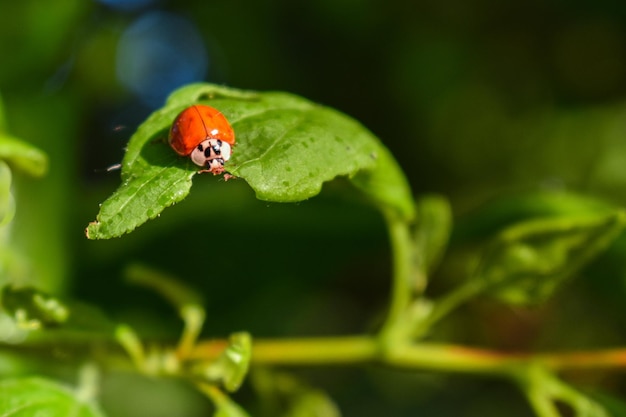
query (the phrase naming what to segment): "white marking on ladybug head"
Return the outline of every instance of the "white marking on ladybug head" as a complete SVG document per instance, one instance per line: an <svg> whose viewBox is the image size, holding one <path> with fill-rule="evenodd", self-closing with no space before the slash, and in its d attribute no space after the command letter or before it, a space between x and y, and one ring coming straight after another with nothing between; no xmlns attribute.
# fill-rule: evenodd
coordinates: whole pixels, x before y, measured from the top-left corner
<svg viewBox="0 0 626 417"><path fill-rule="evenodd" d="M191 152L190 157L193 162L197 165L201 166L205 166L206 163L205 150L209 145L209 140L205 140L196 146L196 148Z"/></svg>
<svg viewBox="0 0 626 417"><path fill-rule="evenodd" d="M218 174L224 171L223 167L224 163L230 159L231 155L231 145L218 139L207 139L202 142L191 152L190 157L195 164L202 167L208 167L208 171Z"/></svg>
<svg viewBox="0 0 626 417"><path fill-rule="evenodd" d="M221 141L221 157L224 161L228 161L230 159L231 155L231 147L229 143Z"/></svg>

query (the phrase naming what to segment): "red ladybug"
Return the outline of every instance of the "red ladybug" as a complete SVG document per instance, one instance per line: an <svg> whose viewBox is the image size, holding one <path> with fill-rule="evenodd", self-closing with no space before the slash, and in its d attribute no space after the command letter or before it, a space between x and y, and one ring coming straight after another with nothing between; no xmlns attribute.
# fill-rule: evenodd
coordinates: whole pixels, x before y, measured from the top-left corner
<svg viewBox="0 0 626 417"><path fill-rule="evenodd" d="M182 111L175 119L169 134L169 144L179 155L189 156L194 163L202 167L207 167L199 172L210 172L216 175L224 173L224 163L230 159L232 151L231 146L235 144L235 138L234 131L225 117L215 108L204 105L194 105Z"/></svg>

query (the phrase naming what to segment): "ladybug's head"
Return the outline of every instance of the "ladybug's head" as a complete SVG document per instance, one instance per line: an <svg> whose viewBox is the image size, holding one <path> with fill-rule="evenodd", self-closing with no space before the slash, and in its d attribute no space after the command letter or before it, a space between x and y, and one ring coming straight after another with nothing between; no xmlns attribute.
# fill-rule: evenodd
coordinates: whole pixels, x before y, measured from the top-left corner
<svg viewBox="0 0 626 417"><path fill-rule="evenodd" d="M190 155L191 160L197 165L203 167L208 167L207 171L211 172L216 175L222 173L224 170L224 163L230 159L231 155L231 148L230 144L219 139L209 138L197 145Z"/></svg>

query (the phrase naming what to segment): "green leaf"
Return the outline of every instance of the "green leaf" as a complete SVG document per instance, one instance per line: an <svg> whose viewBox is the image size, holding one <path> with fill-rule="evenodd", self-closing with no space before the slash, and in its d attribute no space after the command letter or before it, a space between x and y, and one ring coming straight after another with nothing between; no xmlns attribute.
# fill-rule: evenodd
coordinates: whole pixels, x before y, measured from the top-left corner
<svg viewBox="0 0 626 417"><path fill-rule="evenodd" d="M336 405L326 392L306 385L291 375L280 372L274 372L264 369L254 371L253 378L254 386L263 402L263 414L287 417L340 417L341 413Z"/></svg>
<svg viewBox="0 0 626 417"><path fill-rule="evenodd" d="M45 327L51 327L60 325L68 320L70 313L69 308L58 299L54 297L30 287L19 287L12 285L6 285L2 290L2 294L1 303L4 310L14 318L20 327L33 330L39 329Z"/></svg>
<svg viewBox="0 0 626 417"><path fill-rule="evenodd" d="M252 347L251 336L247 333L241 332L230 335L229 344L222 354L214 361L209 363L203 362L196 363L192 368L191 372L194 376L203 378L204 380L221 383L227 391L232 392L236 391L240 386L244 380L249 369Z"/></svg>
<svg viewBox="0 0 626 417"><path fill-rule="evenodd" d="M547 298L567 279L571 277L615 239L623 229L626 221L626 212L618 211L608 215L568 216L531 220L514 225L504 230L486 249L476 271L476 279L483 281L483 288L502 301L513 304L529 304L541 302Z"/></svg>
<svg viewBox="0 0 626 417"><path fill-rule="evenodd" d="M131 138L122 165L122 184L114 194L103 203L96 220L88 226L86 233L89 239L104 239L118 236L131 231L146 221L155 217L165 208L184 199L190 190L192 179L199 169L188 158L180 157L171 150L166 142L169 128L178 113L188 106L197 103L208 104L218 109L228 118L236 133L236 143L232 158L225 164L228 171L251 186L259 199L278 202L295 202L305 200L318 194L324 183L340 176L348 177L383 210L389 210L406 219L414 217L410 188L399 167L387 149L363 126L351 118L336 111L290 94L277 92L254 93L206 84L195 84L181 89L172 94L163 108L155 112L142 124Z"/></svg>
<svg viewBox="0 0 626 417"><path fill-rule="evenodd" d="M39 378L34 377L30 378L22 378L0 381L0 415L4 417L30 417L34 416L41 417L103 417L104 415L96 405L90 401L82 398L74 391L55 382Z"/></svg>
<svg viewBox="0 0 626 417"><path fill-rule="evenodd" d="M41 177L47 172L48 166L48 159L45 153L37 148L27 143L6 134L0 132L0 159L5 161L17 168L35 177Z"/></svg>
<svg viewBox="0 0 626 417"><path fill-rule="evenodd" d="M418 269L423 271L427 274L433 271L445 252L450 235L452 222L452 215L450 205L447 199L443 197L435 195L427 195L417 200L416 204L417 218L415 237L415 244L416 260Z"/></svg>

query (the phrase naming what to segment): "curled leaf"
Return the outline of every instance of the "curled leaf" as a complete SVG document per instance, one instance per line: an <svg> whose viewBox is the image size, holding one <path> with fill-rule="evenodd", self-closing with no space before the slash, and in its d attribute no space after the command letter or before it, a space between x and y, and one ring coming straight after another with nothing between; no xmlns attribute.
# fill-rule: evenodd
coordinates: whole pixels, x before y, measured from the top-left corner
<svg viewBox="0 0 626 417"><path fill-rule="evenodd" d="M250 334L243 332L231 335L228 346L216 360L209 363L201 362L196 363L192 368L192 374L195 376L211 382L220 382L228 392L234 392L239 388L248 372L250 362L252 346Z"/></svg>
<svg viewBox="0 0 626 417"><path fill-rule="evenodd" d="M68 320L70 313L69 308L58 299L35 289L31 287L18 287L11 285L6 285L2 290L2 296L1 301L3 309L14 318L20 327L35 330L44 327L56 326L64 323Z"/></svg>
<svg viewBox="0 0 626 417"><path fill-rule="evenodd" d="M519 223L504 230L487 248L476 271L476 278L482 280L487 291L502 301L514 304L527 304L541 302L551 295L561 284L571 277L613 241L623 229L626 223L626 212L617 211L608 215L570 216L533 220Z"/></svg>
<svg viewBox="0 0 626 417"><path fill-rule="evenodd" d="M305 200L318 194L324 183L340 176L348 177L382 209L396 212L401 218L409 219L414 216L410 188L399 167L387 149L365 128L353 119L339 112L291 94L276 92L257 93L225 88L209 84L195 84L181 89L172 94L163 108L155 112L142 124L131 138L122 165L122 184L114 194L103 203L96 220L88 226L86 233L89 239L104 239L119 236L132 230L146 221L159 215L163 209L184 199L190 191L192 179L199 169L187 158L176 155L166 143L169 128L176 115L187 106L198 103L207 104L220 110L227 118L235 130L236 142L232 157L225 165L228 172L249 184L259 199L278 202L293 202Z"/></svg>

